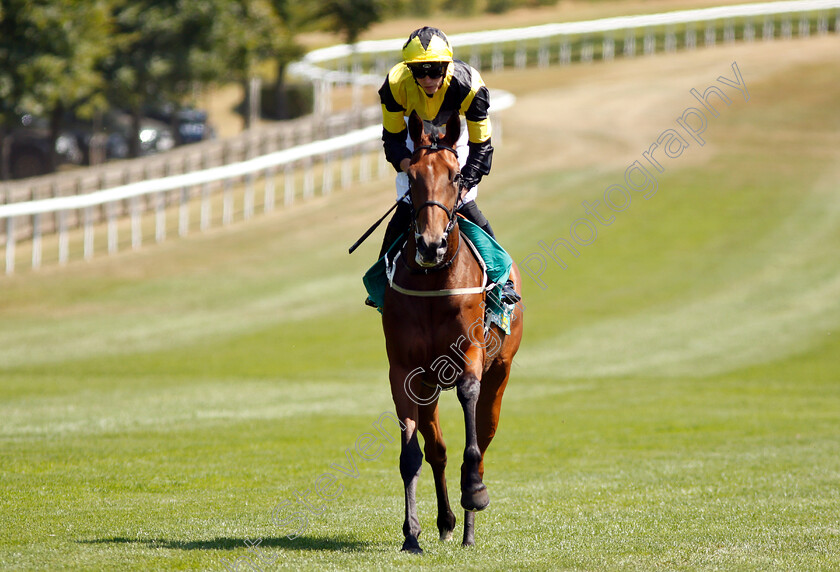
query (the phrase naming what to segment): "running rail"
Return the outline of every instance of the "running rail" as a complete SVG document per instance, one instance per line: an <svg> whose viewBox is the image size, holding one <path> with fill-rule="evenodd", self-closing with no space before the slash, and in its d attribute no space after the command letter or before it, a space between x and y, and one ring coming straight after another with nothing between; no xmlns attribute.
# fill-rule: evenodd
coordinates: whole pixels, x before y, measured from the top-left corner
<svg viewBox="0 0 840 572"><path fill-rule="evenodd" d="M743 18L748 19L820 12L827 12L840 9L840 0L797 0L726 6L644 15L617 17L586 21L561 23L470 33L457 34L448 36L454 48L460 48L551 39L559 37L582 36L634 31L646 31L652 28L715 22ZM330 70L318 65L330 61L349 58L357 58L363 55L399 54L405 39L403 38L360 42L353 45L343 44L312 51L300 61L290 66L291 71L309 78L334 83L358 83L364 85L379 85L382 81L381 74L361 74L337 70ZM835 14L835 18L840 20L840 14ZM835 23L835 33L838 27Z"/></svg>
<svg viewBox="0 0 840 572"><path fill-rule="evenodd" d="M84 258L93 256L94 240L94 225L92 209L104 208L106 212L109 254L116 251L118 230L114 210L107 206L128 201L131 221L132 247L140 247L142 229L137 199L157 195L159 205L155 233L158 242L165 238L166 226L164 193L181 190L181 200L179 216L179 235L186 235L189 224L189 189L215 183L224 182L229 198L224 204L223 222L228 224L232 217L232 185L235 180L262 174L267 180L276 176L276 168L300 162L319 158L324 161L324 183L321 191L328 194L331 183L332 166L328 164L329 157L342 151L370 149L370 145L381 138L382 125L374 125L329 139L317 141L240 162L185 174L137 182L91 193L0 205L0 220L5 220L5 274L14 273L16 257L16 241L15 222L17 218L32 217L33 235L32 267L39 267L41 260L41 247L40 216L55 215L59 218L59 263L67 262L68 255L68 226L63 222L68 212L82 211L84 234ZM499 90L491 90L491 114L511 107L516 100L512 94ZM274 208L273 182L264 189L266 210ZM309 168L304 184L305 188L313 189L312 172ZM207 203L205 194L202 198L202 214ZM304 196L315 193L304 189ZM206 227L203 215L201 229Z"/></svg>
<svg viewBox="0 0 840 572"><path fill-rule="evenodd" d="M131 225L132 247L138 248L142 240L140 199L148 197L156 202L155 238L158 242L165 238L167 194L180 189L179 235L186 234L189 228L189 205L194 187L223 183L225 188L222 220L224 225L232 220L234 180L246 179L244 218L253 213L253 178L264 176L265 210L273 209L275 168L285 166L287 172L285 198L289 202L289 169L296 163L305 163L304 197L313 194L311 161L318 158L324 163L322 192L327 193L332 184L331 156L338 153L363 155L381 135L381 127L376 125L327 140L313 142L241 162L180 175L142 181L87 194L0 205L0 232L5 221L5 267L6 275L14 272L16 257L16 219L31 227L33 269L41 265L41 224L43 216L55 216L59 237L59 264L68 260L68 215L77 212L84 229L84 258L91 258L94 245L94 209L101 209L108 224L108 253L116 252L118 243L117 206L127 201ZM636 54L636 37L640 31L643 37L643 53L650 54L657 50L657 30L664 31L664 51L675 51L677 47L676 27L685 25L684 46L689 50L697 46L697 24L705 23L704 44L713 46L717 40L718 22L724 22L723 42L735 42L735 20L743 21L742 39L747 42L757 38L755 19L763 18L759 28L763 40L773 40L776 33L776 19L781 17L780 38L793 37L792 17L799 15L798 37L811 35L811 20L816 19L816 34L828 34L832 19L835 33L840 33L840 0L799 0L738 5L646 15L631 16L452 35L450 39L454 46L469 49L470 63L477 67L481 57L478 47L493 45L492 70L504 68L505 56L499 45L516 44L515 66L522 69L527 63L527 44L539 43L538 65L548 65L551 55L548 44L555 38L560 41L559 58L561 64L571 63L573 55L571 40L580 40L580 60L585 62L594 59L596 40L601 42L601 58L608 60L614 58L616 41L624 40L623 53L630 58ZM362 86L378 86L388 65L386 58L397 59L404 39L392 39L334 46L310 52L301 61L290 66L291 72L308 77L315 83L316 111L325 115L329 110L330 87L335 84L352 84L356 98ZM514 99L510 93L493 91L491 113L512 106ZM208 225L210 207L206 194L202 188L201 230ZM326 69L319 64L343 59L351 64L351 71ZM363 73L361 63L365 56L377 60L373 73ZM387 171L380 160L380 173Z"/></svg>

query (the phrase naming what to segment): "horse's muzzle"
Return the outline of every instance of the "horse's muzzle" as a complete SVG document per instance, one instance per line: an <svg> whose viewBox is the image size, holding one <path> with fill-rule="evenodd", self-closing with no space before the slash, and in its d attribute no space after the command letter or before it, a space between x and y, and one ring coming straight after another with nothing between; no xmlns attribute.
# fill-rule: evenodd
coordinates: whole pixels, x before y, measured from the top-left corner
<svg viewBox="0 0 840 572"><path fill-rule="evenodd" d="M428 243L422 235L416 235L416 254L415 259L418 264L423 267L432 267L440 265L444 260L448 247L447 240L445 236L438 241Z"/></svg>

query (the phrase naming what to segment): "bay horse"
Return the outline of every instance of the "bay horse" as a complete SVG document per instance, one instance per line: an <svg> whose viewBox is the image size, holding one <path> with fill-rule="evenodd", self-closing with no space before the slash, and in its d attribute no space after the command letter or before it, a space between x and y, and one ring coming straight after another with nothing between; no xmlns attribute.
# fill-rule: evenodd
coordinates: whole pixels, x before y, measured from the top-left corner
<svg viewBox="0 0 840 572"><path fill-rule="evenodd" d="M455 146L461 130L460 117L455 112L446 124L445 136L433 125L428 132L416 112L409 119L409 134L416 145L408 172L414 223L398 259L391 264L390 287L386 289L382 315L392 395L398 417L404 426L401 436L400 471L405 491L404 552L423 553L418 540L421 531L416 508L416 490L423 459L416 431L423 435L425 457L433 472L437 498L439 539L451 540L457 520L449 504L445 473L447 454L438 416L438 397L441 389L457 388L457 397L464 411L466 441L461 470L461 504L465 511L463 546L474 545L475 512L485 509L491 500L483 480L485 453L497 429L502 398L509 377L512 360L519 347L523 330L522 307L517 303L511 320L510 335L494 324L485 337L484 320L484 270L460 233L456 210L460 203L459 168ZM521 279L515 263L510 273L516 290L521 293Z"/></svg>

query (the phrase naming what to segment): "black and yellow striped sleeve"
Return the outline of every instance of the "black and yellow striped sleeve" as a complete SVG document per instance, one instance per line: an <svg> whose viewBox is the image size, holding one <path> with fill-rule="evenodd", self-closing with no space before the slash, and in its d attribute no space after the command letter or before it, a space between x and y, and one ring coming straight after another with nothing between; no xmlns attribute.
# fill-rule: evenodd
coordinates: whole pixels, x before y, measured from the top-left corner
<svg viewBox="0 0 840 572"><path fill-rule="evenodd" d="M391 69L379 91L383 118L383 130L382 139L386 160L393 165L396 171L401 172L400 163L403 159L411 157L411 153L406 146L407 128L404 120L406 108L397 101L394 91L395 69Z"/></svg>
<svg viewBox="0 0 840 572"><path fill-rule="evenodd" d="M464 115L467 124L469 139L468 145L469 151L467 162L461 171L467 181L477 185L483 176L489 174L492 163L493 148L491 142L492 129L489 114L490 97L489 92L478 71L460 61L462 72L460 80L465 85L463 90L465 94L461 102L461 111Z"/></svg>

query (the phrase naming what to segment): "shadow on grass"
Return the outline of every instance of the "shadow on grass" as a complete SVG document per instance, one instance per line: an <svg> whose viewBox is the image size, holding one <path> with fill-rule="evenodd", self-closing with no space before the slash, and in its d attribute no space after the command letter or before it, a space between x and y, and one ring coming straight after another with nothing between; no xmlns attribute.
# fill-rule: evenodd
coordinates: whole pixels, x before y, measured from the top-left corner
<svg viewBox="0 0 840 572"><path fill-rule="evenodd" d="M258 548L279 548L295 551L340 551L347 552L362 551L372 547L373 543L347 539L324 537L300 536L292 540L286 537L254 539L221 537L205 540L184 541L163 539L112 537L103 539L81 540L77 542L84 544L137 544L144 545L149 548L163 548L177 550L231 550L241 548L247 548L246 539L253 545L259 540Z"/></svg>

